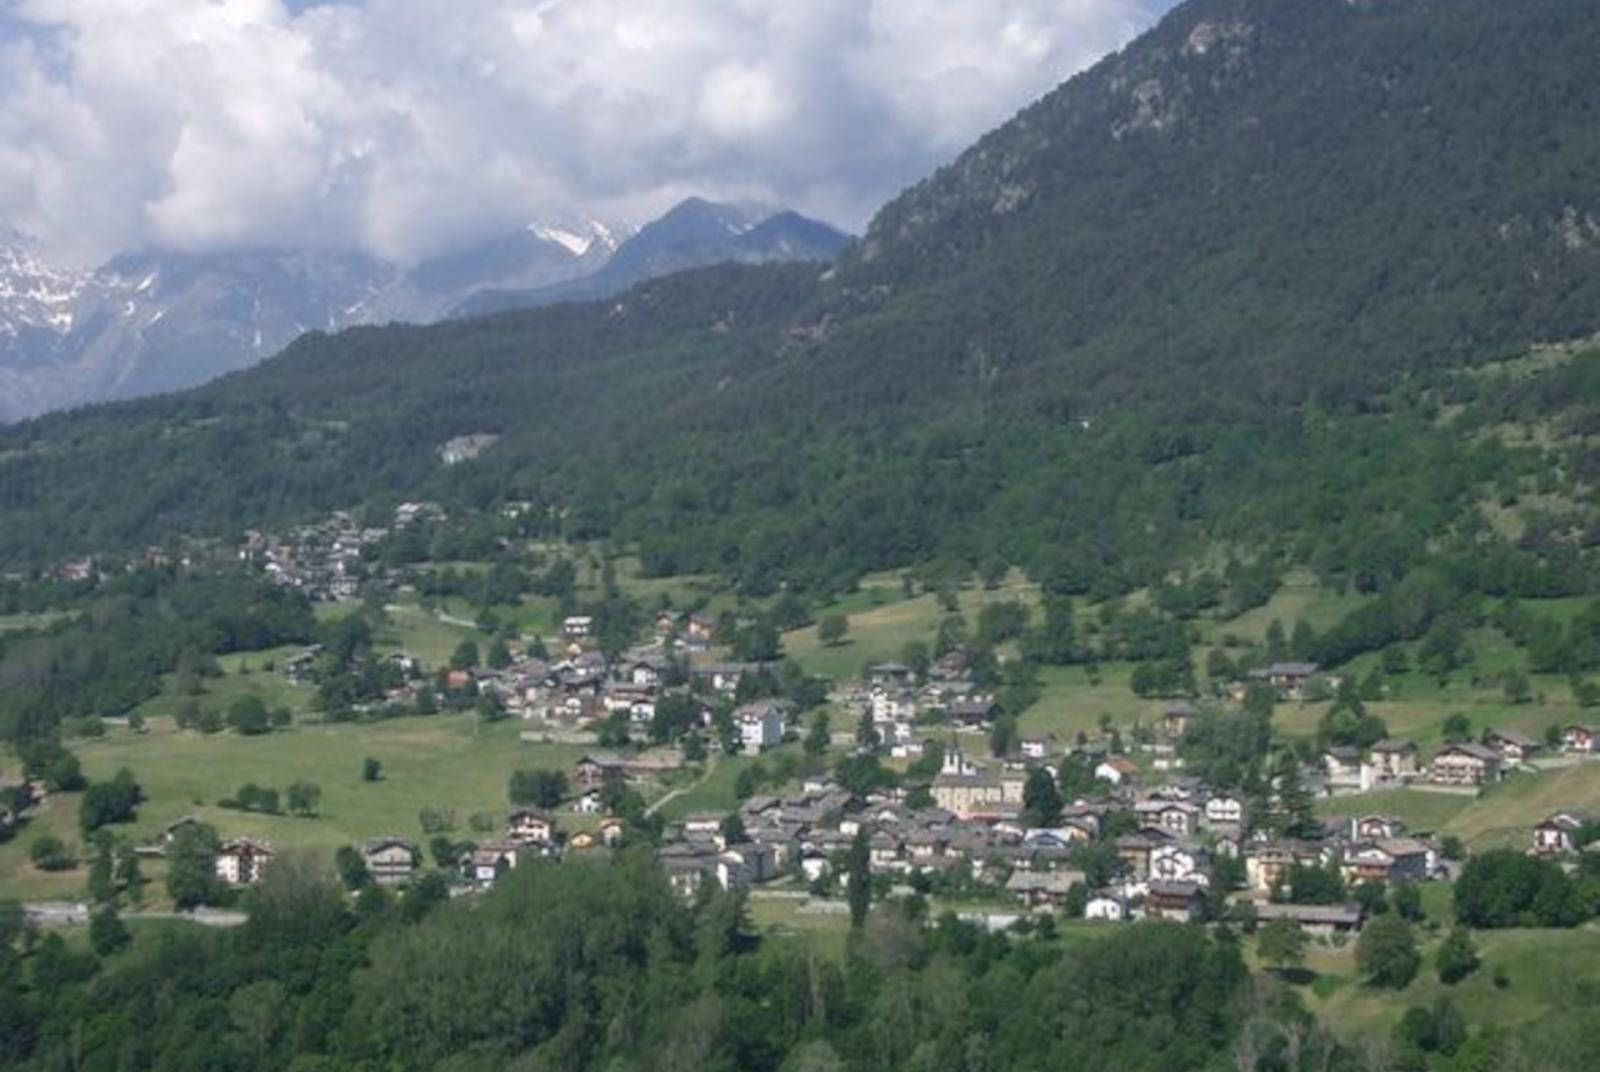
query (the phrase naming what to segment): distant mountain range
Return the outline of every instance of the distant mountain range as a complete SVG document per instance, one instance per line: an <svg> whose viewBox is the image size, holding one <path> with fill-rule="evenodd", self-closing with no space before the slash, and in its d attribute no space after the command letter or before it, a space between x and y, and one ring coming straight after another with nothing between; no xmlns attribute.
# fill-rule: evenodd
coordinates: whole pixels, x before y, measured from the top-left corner
<svg viewBox="0 0 1600 1072"><path fill-rule="evenodd" d="M686 201L644 228L597 271L581 277L538 288L481 290L456 310L458 315L469 316L542 306L564 301L599 299L618 293L638 283L684 269L722 263L756 264L793 261L832 260L850 244L850 236L822 223L791 212L758 205L715 204L698 198Z"/></svg>
<svg viewBox="0 0 1600 1072"><path fill-rule="evenodd" d="M654 276L725 261L754 262L833 258L851 239L835 229L793 213L757 206L716 204L693 198L635 234L591 219L538 223L456 253L404 268L354 251L254 250L215 254L148 253L119 256L96 270L76 270L51 264L25 235L0 231L0 422L83 404L180 390L258 363L305 332L393 322L430 323L440 319L607 295Z"/></svg>

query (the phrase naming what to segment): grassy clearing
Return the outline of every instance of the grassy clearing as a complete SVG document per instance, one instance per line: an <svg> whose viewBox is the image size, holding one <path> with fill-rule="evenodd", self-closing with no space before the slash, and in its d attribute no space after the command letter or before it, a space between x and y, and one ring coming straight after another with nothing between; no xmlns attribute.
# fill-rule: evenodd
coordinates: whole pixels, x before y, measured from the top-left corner
<svg viewBox="0 0 1600 1072"><path fill-rule="evenodd" d="M881 578L820 613L824 614L845 613L849 619L849 633L846 642L833 646L822 645L815 626L786 634L784 641L785 651L811 673L838 681L859 676L865 665L900 659L908 643L919 640L931 646L946 612L934 594L923 594L906 600L897 580L891 583ZM996 589L964 588L958 595L959 611L974 629L983 607L990 603L1019 601L1033 608L1038 602L1038 589L1015 576Z"/></svg>
<svg viewBox="0 0 1600 1072"><path fill-rule="evenodd" d="M1378 814L1391 815L1401 819L1411 832L1441 831L1474 804L1474 797L1410 789L1396 789L1378 792L1334 797L1319 802L1318 813L1325 817L1347 818L1361 815Z"/></svg>
<svg viewBox="0 0 1600 1072"><path fill-rule="evenodd" d="M164 679L162 692L136 709L147 721L173 717L180 707L193 699L204 708L224 711L238 700L252 696L259 698L270 707L286 707L297 715L309 712L315 692L311 687L293 684L282 671L285 659L299 649L290 647L249 654L224 656L218 660L223 672L221 677L203 679L201 693L192 697L180 690L175 675L169 675Z"/></svg>
<svg viewBox="0 0 1600 1072"><path fill-rule="evenodd" d="M260 738L179 732L163 718L142 736L120 731L76 746L90 780L108 778L123 765L132 769L149 797L136 823L119 832L150 840L170 821L193 813L226 835L262 836L276 845L328 849L377 835L399 834L425 844L417 815L424 806L455 811L458 838L478 837L468 828L471 815L493 815L497 830L507 810L506 787L512 771L521 768L569 769L582 752L574 747L521 743L519 722L481 726L473 715L405 719L373 724L301 725ZM34 897L77 893L85 881L84 873L45 877L35 872L27 858L28 845L41 831L55 832L70 842L78 842L76 795L62 794L16 840L0 848L0 887ZM246 781L283 790L295 780L311 781L322 788L321 813L316 818L252 815L216 807ZM375 784L361 781L361 764L366 755L381 761L385 777Z"/></svg>
<svg viewBox="0 0 1600 1072"><path fill-rule="evenodd" d="M1064 743L1072 742L1080 731L1093 735L1097 733L1102 716L1109 716L1115 726L1127 731L1136 721L1149 725L1159 721L1163 704L1159 701L1143 699L1134 694L1129 684L1133 664L1107 663L1099 666L1097 676L1092 679L1083 667L1046 667L1041 672L1042 695L1039 702L1023 714L1019 722L1020 731L1027 736L1053 734Z"/></svg>
<svg viewBox="0 0 1600 1072"><path fill-rule="evenodd" d="M400 604L389 609L390 625L379 633L377 646L386 651L404 652L419 660L424 666L432 669L448 664L450 657L463 640L472 640L482 645L488 638L478 630L444 622L435 615L413 604ZM472 615L463 615L469 621Z"/></svg>
<svg viewBox="0 0 1600 1072"><path fill-rule="evenodd" d="M1272 622L1279 621L1287 632L1297 621L1304 620L1319 632L1326 629L1371 598L1357 593L1342 593L1322 587L1309 572L1296 570L1289 573L1277 593L1264 605L1227 620L1203 622L1200 626L1201 642L1206 646L1220 644L1227 635L1249 642L1262 643Z"/></svg>

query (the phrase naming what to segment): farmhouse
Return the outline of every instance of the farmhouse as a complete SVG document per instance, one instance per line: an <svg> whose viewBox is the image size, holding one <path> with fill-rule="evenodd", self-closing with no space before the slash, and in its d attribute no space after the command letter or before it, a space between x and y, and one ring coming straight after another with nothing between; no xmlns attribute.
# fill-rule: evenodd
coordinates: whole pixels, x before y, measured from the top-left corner
<svg viewBox="0 0 1600 1072"><path fill-rule="evenodd" d="M1303 905L1264 903L1255 906L1258 923L1269 923L1283 918L1295 923L1310 936L1327 939L1341 934L1347 935L1360 929L1363 916L1360 904L1330 905Z"/></svg>
<svg viewBox="0 0 1600 1072"><path fill-rule="evenodd" d="M1083 872L1071 870L1036 872L1018 870L1013 872L1006 882L1006 891L1016 896L1024 904L1032 907L1061 905L1065 903L1073 887L1083 885L1087 879Z"/></svg>

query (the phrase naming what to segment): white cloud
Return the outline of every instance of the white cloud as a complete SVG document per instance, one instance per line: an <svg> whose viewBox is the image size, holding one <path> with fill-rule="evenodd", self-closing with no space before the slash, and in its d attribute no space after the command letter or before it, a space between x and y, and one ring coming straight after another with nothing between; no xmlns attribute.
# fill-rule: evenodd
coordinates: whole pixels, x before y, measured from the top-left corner
<svg viewBox="0 0 1600 1072"><path fill-rule="evenodd" d="M639 221L686 194L763 198L860 227L876 205L1056 83L1130 37L1164 0L433 0L371 0L314 6L282 0L0 0L0 220L36 234L54 250L85 260L144 244L197 250L264 243L353 245L400 259L423 255L540 216L575 211Z"/></svg>

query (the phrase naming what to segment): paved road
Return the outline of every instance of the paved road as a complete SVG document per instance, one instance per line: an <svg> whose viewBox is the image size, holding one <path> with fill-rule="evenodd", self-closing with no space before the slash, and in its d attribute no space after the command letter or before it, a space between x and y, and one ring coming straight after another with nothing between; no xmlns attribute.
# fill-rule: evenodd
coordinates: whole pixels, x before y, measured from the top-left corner
<svg viewBox="0 0 1600 1072"><path fill-rule="evenodd" d="M85 925L90 919L90 907L82 902L38 902L23 904L24 912L28 920L36 926L45 929ZM133 911L121 913L123 920L173 920L215 927L230 927L242 925L249 918L243 913L211 908L201 908L188 912Z"/></svg>

